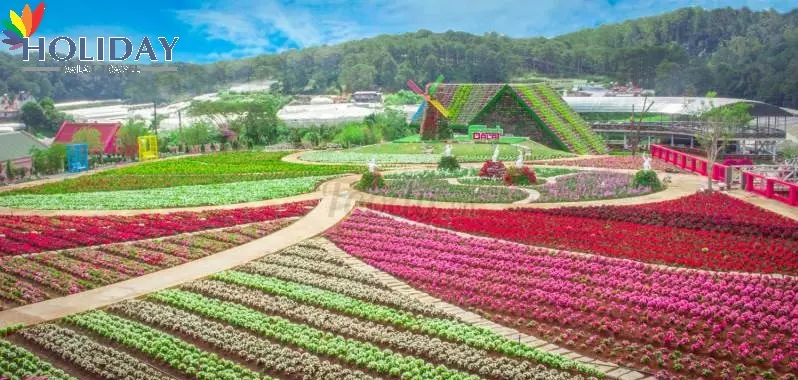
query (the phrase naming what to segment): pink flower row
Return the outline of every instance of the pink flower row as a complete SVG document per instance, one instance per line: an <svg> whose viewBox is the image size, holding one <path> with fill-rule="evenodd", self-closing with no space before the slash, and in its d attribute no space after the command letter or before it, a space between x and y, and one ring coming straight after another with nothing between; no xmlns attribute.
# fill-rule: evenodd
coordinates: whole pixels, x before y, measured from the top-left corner
<svg viewBox="0 0 798 380"><path fill-rule="evenodd" d="M349 219L329 233L330 238L346 251L437 296L458 304L492 313L501 318L509 317L572 329L591 335L619 338L664 349L678 349L701 357L730 360L761 366L766 362L777 372L798 370L798 289L798 282L794 279L667 270L617 259L588 257L484 239L470 239L357 210Z"/></svg>

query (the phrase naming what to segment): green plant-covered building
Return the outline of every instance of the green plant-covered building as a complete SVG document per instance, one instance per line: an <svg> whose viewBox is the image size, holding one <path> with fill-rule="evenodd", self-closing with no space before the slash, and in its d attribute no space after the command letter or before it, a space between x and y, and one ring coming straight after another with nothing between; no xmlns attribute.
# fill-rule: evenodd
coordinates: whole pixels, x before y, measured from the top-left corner
<svg viewBox="0 0 798 380"><path fill-rule="evenodd" d="M417 118L412 121L421 125L422 139L436 139L439 130L451 128L455 130L465 131L471 125L501 126L506 134L529 137L533 140L553 148L581 154L607 153L607 148L603 141L577 113L568 106L556 92L544 84L518 85L509 84L441 84L433 96L448 110L448 117L444 117L433 107L423 106L423 111L417 113Z"/></svg>

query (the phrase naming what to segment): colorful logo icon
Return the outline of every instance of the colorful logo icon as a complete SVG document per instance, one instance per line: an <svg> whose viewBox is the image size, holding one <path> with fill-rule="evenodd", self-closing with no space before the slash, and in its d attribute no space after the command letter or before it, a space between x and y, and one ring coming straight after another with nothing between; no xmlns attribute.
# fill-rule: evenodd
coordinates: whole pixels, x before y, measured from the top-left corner
<svg viewBox="0 0 798 380"><path fill-rule="evenodd" d="M14 10L10 10L10 20L3 20L2 23L5 28L3 32L6 38L1 41L11 46L9 50L14 50L23 46L23 39L32 36L38 27L42 19L45 8L44 2L41 2L32 13L30 6L26 4L20 17Z"/></svg>

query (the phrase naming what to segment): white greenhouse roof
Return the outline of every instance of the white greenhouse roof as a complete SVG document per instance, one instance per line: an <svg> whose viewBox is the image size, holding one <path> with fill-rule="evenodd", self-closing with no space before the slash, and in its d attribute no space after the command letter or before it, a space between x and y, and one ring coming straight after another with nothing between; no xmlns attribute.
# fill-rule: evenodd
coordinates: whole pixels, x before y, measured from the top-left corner
<svg viewBox="0 0 798 380"><path fill-rule="evenodd" d="M578 113L609 113L613 112L624 113L631 113L634 105L634 110L640 112L643 108L644 97L564 97L565 101ZM703 97L649 97L647 105L654 101L653 105L648 112L654 114L673 114L686 115L700 113L700 110L708 108L707 100ZM712 101L716 107L743 102L753 104L751 112L753 116L793 116L778 107L757 101L729 98L716 98Z"/></svg>

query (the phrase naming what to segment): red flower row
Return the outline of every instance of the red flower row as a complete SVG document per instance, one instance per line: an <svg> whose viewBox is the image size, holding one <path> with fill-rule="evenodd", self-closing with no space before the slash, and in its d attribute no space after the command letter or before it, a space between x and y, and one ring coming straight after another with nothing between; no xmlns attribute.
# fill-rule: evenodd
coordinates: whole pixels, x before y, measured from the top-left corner
<svg viewBox="0 0 798 380"><path fill-rule="evenodd" d="M542 215L556 215L629 222L657 226L664 226L747 235L788 238L794 240L798 239L798 222L794 221L735 198L717 192L713 193L700 193L679 199L642 205L628 206L566 207L546 210L538 209L518 209L531 214Z"/></svg>
<svg viewBox="0 0 798 380"><path fill-rule="evenodd" d="M368 205L373 209L386 212L424 223L533 245L591 253L652 263L713 270L770 273L798 274L798 241L791 239L710 231L563 215L556 215L514 210L469 210L380 205Z"/></svg>
<svg viewBox="0 0 798 380"><path fill-rule="evenodd" d="M313 200L262 207L196 212L179 212L164 214L144 214L132 216L112 216L90 217L64 216L51 217L35 216L16 216L6 215L0 216L0 257L54 250L153 238L198 231L304 215L317 204L318 200Z"/></svg>

